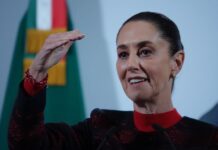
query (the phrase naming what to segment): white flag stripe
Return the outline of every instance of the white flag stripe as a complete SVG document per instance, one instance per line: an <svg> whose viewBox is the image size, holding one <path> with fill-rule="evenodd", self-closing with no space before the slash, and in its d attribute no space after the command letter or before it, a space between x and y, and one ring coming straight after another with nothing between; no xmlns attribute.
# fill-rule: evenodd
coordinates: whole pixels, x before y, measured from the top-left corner
<svg viewBox="0 0 218 150"><path fill-rule="evenodd" d="M44 30L48 30L52 28L52 0L36 0L36 28L39 29Z"/></svg>

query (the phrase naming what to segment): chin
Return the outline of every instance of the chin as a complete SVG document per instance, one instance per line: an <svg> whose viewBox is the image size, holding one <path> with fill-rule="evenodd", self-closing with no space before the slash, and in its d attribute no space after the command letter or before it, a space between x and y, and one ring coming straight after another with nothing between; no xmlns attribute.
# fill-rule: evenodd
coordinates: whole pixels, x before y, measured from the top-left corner
<svg viewBox="0 0 218 150"><path fill-rule="evenodd" d="M146 96L144 95L136 94L132 94L130 95L126 95L135 103L142 103L151 101L151 97L147 95Z"/></svg>

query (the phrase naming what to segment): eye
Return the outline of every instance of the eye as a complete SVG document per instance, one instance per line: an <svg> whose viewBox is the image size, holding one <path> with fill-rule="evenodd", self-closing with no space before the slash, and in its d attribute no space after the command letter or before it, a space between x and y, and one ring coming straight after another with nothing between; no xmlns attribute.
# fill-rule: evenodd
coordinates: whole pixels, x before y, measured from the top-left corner
<svg viewBox="0 0 218 150"><path fill-rule="evenodd" d="M122 59L126 59L128 57L128 53L126 52L120 52L118 55L119 58Z"/></svg>
<svg viewBox="0 0 218 150"><path fill-rule="evenodd" d="M151 55L152 54L152 50L148 49L144 49L146 48L139 50L138 55L138 56L147 57Z"/></svg>

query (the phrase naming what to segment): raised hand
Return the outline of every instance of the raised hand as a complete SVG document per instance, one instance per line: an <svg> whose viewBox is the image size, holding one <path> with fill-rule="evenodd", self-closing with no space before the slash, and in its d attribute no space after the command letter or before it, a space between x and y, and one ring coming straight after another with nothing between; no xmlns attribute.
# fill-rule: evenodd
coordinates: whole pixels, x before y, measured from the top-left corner
<svg viewBox="0 0 218 150"><path fill-rule="evenodd" d="M34 59L32 64L29 69L30 74L31 74L36 81L40 81L41 80L46 76L49 69L56 64L65 56L68 51L70 47L74 42L83 38L84 38L84 34L83 34L78 30L72 30L74 31L58 33L50 35L45 41L41 49Z"/></svg>

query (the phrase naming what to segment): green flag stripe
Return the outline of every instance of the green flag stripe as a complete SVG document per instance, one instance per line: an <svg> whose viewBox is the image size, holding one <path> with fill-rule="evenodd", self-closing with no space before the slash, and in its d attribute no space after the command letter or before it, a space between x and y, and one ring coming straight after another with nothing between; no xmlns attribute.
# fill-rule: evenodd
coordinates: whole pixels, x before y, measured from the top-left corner
<svg viewBox="0 0 218 150"><path fill-rule="evenodd" d="M30 0L28 9L27 18L27 28L36 28L36 12L37 14L36 9L36 0Z"/></svg>

